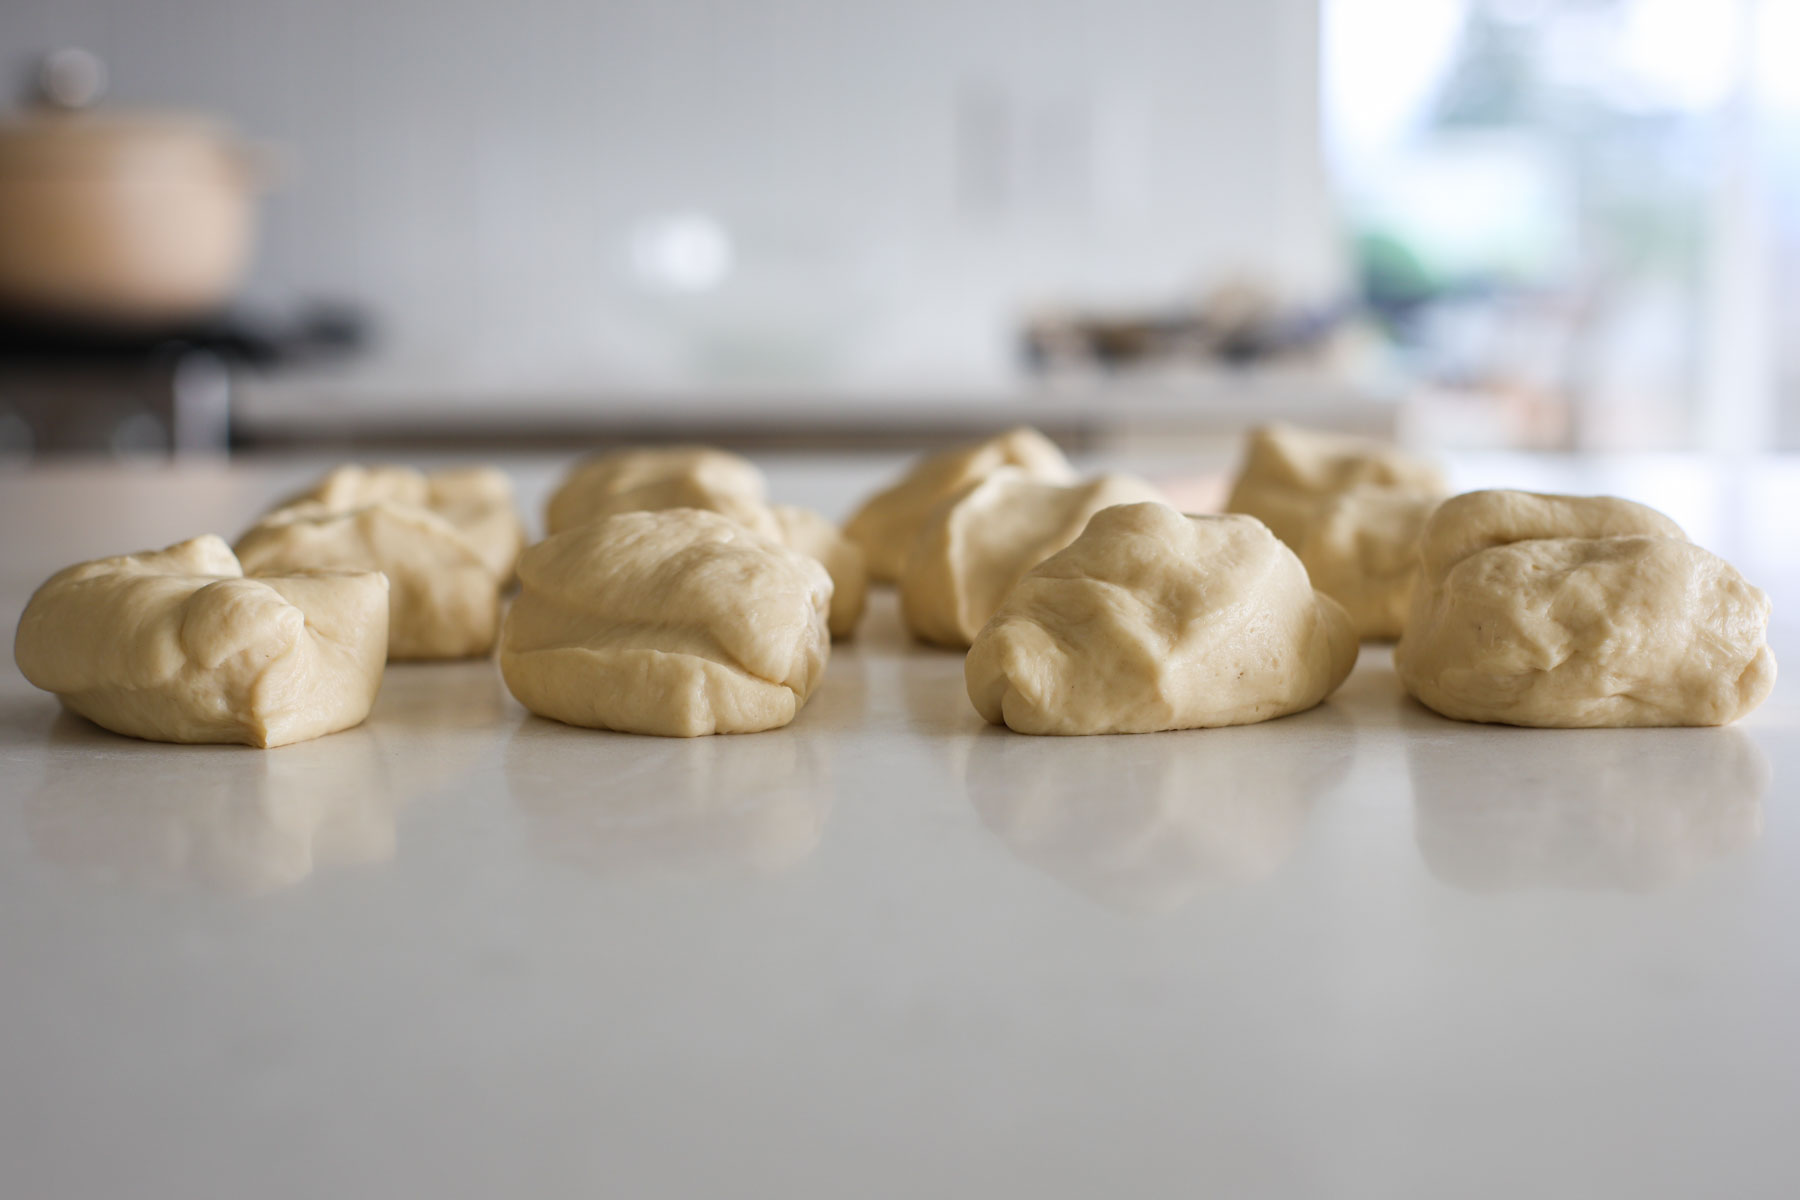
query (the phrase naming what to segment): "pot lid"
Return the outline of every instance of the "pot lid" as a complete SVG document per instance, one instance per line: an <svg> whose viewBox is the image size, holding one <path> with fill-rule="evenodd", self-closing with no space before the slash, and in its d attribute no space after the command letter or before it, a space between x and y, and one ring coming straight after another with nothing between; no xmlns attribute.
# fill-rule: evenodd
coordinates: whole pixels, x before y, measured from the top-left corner
<svg viewBox="0 0 1800 1200"><path fill-rule="evenodd" d="M232 130L223 122L202 114L170 110L90 107L104 91L106 71L98 59L84 51L69 48L49 55L40 63L37 75L37 102L30 107L0 116L0 170L74 170L118 166L121 154L144 164L167 155L215 154L232 143Z"/></svg>

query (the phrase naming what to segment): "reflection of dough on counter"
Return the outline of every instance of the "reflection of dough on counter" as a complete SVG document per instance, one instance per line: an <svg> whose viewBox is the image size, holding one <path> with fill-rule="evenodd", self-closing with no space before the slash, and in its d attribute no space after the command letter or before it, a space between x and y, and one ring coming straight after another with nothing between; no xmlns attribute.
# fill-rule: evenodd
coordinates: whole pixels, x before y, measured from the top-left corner
<svg viewBox="0 0 1800 1200"><path fill-rule="evenodd" d="M531 843L545 856L600 875L745 869L758 874L779 873L809 856L819 845L832 803L829 768L819 741L787 730L753 738L708 738L675 742L647 742L634 753L617 786L596 788L590 784L592 741L569 728L529 721L516 729L506 751L505 770L512 797L524 818Z"/></svg>
<svg viewBox="0 0 1800 1200"><path fill-rule="evenodd" d="M1766 641L1771 601L1726 562L1689 542L1669 518L1645 506L1620 499L1491 491L1462 494L1438 507L1421 539L1421 577L1405 632L1395 651L1396 670L1411 695L1442 715L1462 720L1544 727L1720 725L1735 720L1760 705L1774 685L1775 663Z"/></svg>
<svg viewBox="0 0 1800 1200"><path fill-rule="evenodd" d="M25 824L34 848L48 859L118 882L145 888L187 886L241 893L266 893L299 883L319 865L385 862L394 856L396 796L379 741L367 727L266 755L227 749L131 747L70 722L54 727L53 739L80 744L81 755L55 754L43 783L24 801ZM137 783L121 791L116 782L122 765Z"/></svg>
<svg viewBox="0 0 1800 1200"><path fill-rule="evenodd" d="M965 661L966 692L984 719L1022 733L1072 735L1152 732L1257 723L1314 707L1343 682L1357 658L1358 642L1342 606L1313 588L1295 556L1257 520L1244 516L1187 516L1159 503L1110 507L1096 514L1073 544L1029 571L978 635Z"/></svg>
<svg viewBox="0 0 1800 1200"><path fill-rule="evenodd" d="M922 640L949 647L967 647L1010 592L1030 570L1074 541L1094 514L1107 507L1163 499L1155 487L1130 475L1106 474L1072 484L1045 483L1011 467L998 469L938 505L922 522L900 579L902 612L909 629Z"/></svg>
<svg viewBox="0 0 1800 1200"><path fill-rule="evenodd" d="M845 533L865 551L870 578L880 582L898 582L912 548L931 511L952 496L1003 468L1011 468L1034 480L1051 483L1072 483L1077 475L1056 445L1036 430L1022 426L984 441L956 446L916 461L899 481L867 500L845 525Z"/></svg>
<svg viewBox="0 0 1800 1200"><path fill-rule="evenodd" d="M516 699L534 712L575 726L682 737L773 729L791 722L819 682L830 650L827 622L832 585L823 565L718 515L693 509L627 513L578 526L527 549L519 564L521 591L507 616L500 654L502 675Z"/></svg>
<svg viewBox="0 0 1800 1200"><path fill-rule="evenodd" d="M1606 730L1550 730L1455 738L1418 737L1407 741L1419 849L1431 872L1446 883L1478 893L1544 888L1644 891L1674 884L1704 866L1745 850L1761 833L1761 799L1771 781L1769 763L1756 743L1740 730L1697 729L1676 731Z"/></svg>
<svg viewBox="0 0 1800 1200"><path fill-rule="evenodd" d="M281 746L355 726L366 717L381 681L388 623L388 580L373 573L320 573L246 579L229 547L211 534L157 551L97 560L64 569L37 590L19 621L14 654L22 674L34 685L57 694L66 708L120 734L160 741Z"/></svg>
<svg viewBox="0 0 1800 1200"><path fill-rule="evenodd" d="M1346 775L1354 753L1353 731L1341 714L1317 709L1277 725L1242 726L1159 738L1020 739L995 733L969 739L964 775L967 794L984 821L1021 858L1109 907L1132 912L1172 912L1201 891L1263 879L1291 856L1314 801Z"/></svg>

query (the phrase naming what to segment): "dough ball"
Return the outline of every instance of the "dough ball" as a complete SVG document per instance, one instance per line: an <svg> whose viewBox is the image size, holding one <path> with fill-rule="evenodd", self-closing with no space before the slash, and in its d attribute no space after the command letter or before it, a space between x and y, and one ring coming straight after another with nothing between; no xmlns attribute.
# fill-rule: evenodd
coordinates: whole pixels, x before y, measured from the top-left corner
<svg viewBox="0 0 1800 1200"><path fill-rule="evenodd" d="M1226 511L1255 516L1291 548L1297 549L1305 541L1320 500L1366 486L1396 488L1415 493L1442 496L1448 488L1441 472L1433 463L1408 454L1393 445L1370 438L1302 429L1280 424L1253 430L1249 437L1245 460L1226 503Z"/></svg>
<svg viewBox="0 0 1800 1200"><path fill-rule="evenodd" d="M585 521L630 512L690 508L717 513L764 537L777 541L821 562L832 578L833 588L829 626L833 638L852 637L864 611L868 580L862 551L822 515L795 506L772 506L764 502L760 471L737 456L709 450L647 450L613 456L604 467L596 466L580 499ZM561 517L574 523L575 502L569 499L560 507ZM599 479L630 484L607 492ZM553 498L552 514L560 510Z"/></svg>
<svg viewBox="0 0 1800 1200"><path fill-rule="evenodd" d="M1771 602L1726 562L1687 541L1678 526L1653 509L1619 499L1484 490L1447 500L1430 518L1421 540L1422 574L1407 627L1394 653L1397 670L1411 695L1445 716L1464 720L1551 727L1716 725L1735 720L1760 704L1772 688L1776 665L1765 640Z"/></svg>
<svg viewBox="0 0 1800 1200"><path fill-rule="evenodd" d="M1392 487L1363 485L1320 501L1304 538L1295 549L1314 586L1344 605L1361 639L1394 640L1403 632L1419 571L1418 540L1427 520L1441 501L1439 496Z"/></svg>
<svg viewBox="0 0 1800 1200"><path fill-rule="evenodd" d="M756 505L766 504L767 488L763 472L747 459L721 450L699 445L629 449L597 456L578 464L550 497L546 514L547 531L554 535L587 521L621 512L647 510L653 506L644 503L620 505L615 497L649 485L668 485L677 480L695 495L710 497L722 503L726 497ZM674 507L666 503L654 507ZM691 505L711 508L711 504Z"/></svg>
<svg viewBox="0 0 1800 1200"><path fill-rule="evenodd" d="M1358 643L1343 607L1313 588L1298 561L1259 521L1241 516L1185 516L1157 502L1108 508L1096 515L1078 539L1027 574L976 638L964 664L968 693L984 720L1027 734L1131 733L1247 724L1313 708L1343 682L1357 657Z"/></svg>
<svg viewBox="0 0 1800 1200"><path fill-rule="evenodd" d="M829 653L827 618L833 586L822 564L719 515L689 508L623 514L580 525L527 549L520 562L521 590L506 619L499 656L502 673L515 698L535 713L573 725L672 736L761 731L789 723L817 685Z"/></svg>
<svg viewBox="0 0 1800 1200"><path fill-rule="evenodd" d="M1036 565L1074 541L1096 512L1113 505L1163 499L1154 486L1127 475L1101 475L1081 483L1066 485L1039 481L1017 468L1000 468L940 504L922 524L900 581L903 620L917 638L945 646L967 647L1011 589Z"/></svg>
<svg viewBox="0 0 1800 1200"><path fill-rule="evenodd" d="M117 733L158 741L278 746L349 728L365 720L379 687L386 653L388 581L378 573L321 573L248 579L224 540L210 534L158 551L86 562L58 573L37 590L21 618L15 641L15 661L31 684L56 694L67 709Z"/></svg>
<svg viewBox="0 0 1800 1200"><path fill-rule="evenodd" d="M1444 478L1436 465L1375 439L1274 425L1251 432L1245 460L1225 506L1227 511L1255 516L1300 556L1316 586L1346 606L1362 638L1392 640L1402 632L1416 578L1416 540L1425 519L1447 491Z"/></svg>
<svg viewBox="0 0 1800 1200"><path fill-rule="evenodd" d="M915 539L934 509L943 501L1002 468L1012 467L1027 477L1045 482L1071 483L1077 474L1054 443L1033 428L1020 427L984 441L960 446L920 459L898 483L868 499L845 526L845 534L863 548L870 578L879 582L897 582L903 573Z"/></svg>
<svg viewBox="0 0 1800 1200"><path fill-rule="evenodd" d="M390 581L388 656L393 659L443 659L485 655L495 644L499 624L501 579L480 552L449 520L424 507L393 501L378 501L363 508L341 511L319 502L301 502L269 514L240 538L235 549L247 573L258 576L314 570L382 571Z"/></svg>
<svg viewBox="0 0 1800 1200"><path fill-rule="evenodd" d="M791 548L820 562L831 577L833 588L829 617L830 633L835 640L853 636L866 607L868 576L865 556L861 548L821 514L807 508L781 505L771 510L781 532L781 540Z"/></svg>
<svg viewBox="0 0 1800 1200"><path fill-rule="evenodd" d="M510 579L525 542L525 531L517 513L511 479L499 469L480 466L443 469L427 473L409 467L393 465L362 466L353 464L337 467L310 488L277 506L277 510L305 503L316 503L331 511L349 512L385 501L426 508L450 522L462 533L499 579Z"/></svg>

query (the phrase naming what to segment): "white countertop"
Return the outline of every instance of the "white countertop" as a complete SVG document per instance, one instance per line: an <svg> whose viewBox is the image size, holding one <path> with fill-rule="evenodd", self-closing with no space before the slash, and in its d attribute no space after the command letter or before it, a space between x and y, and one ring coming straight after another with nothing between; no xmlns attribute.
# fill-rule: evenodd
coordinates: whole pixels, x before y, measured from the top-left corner
<svg viewBox="0 0 1800 1200"><path fill-rule="evenodd" d="M1530 731L1449 723L1406 701L1381 649L1319 710L1255 727L1119 738L1029 739L982 726L963 694L959 656L909 646L884 592L857 642L835 649L823 687L788 730L676 742L579 731L526 716L486 663L396 666L363 728L273 752L133 743L63 715L7 666L0 678L0 1190L5 1197L386 1196L1781 1196L1800 1194L1800 937L1800 687L1799 462L1493 460L1459 463L1459 482L1616 491L1661 505L1775 595L1784 678L1765 707L1728 730ZM65 562L237 527L316 464L0 474L0 617L14 622L32 585ZM878 464L771 462L776 493L840 513ZM516 474L535 503L552 464L522 461Z"/></svg>

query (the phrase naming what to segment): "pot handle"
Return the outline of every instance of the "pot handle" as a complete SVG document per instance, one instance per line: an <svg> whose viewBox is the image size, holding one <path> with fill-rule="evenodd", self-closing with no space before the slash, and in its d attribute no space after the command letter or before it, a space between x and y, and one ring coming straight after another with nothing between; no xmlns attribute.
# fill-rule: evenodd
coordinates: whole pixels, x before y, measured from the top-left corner
<svg viewBox="0 0 1800 1200"><path fill-rule="evenodd" d="M292 148L284 144L255 139L233 138L228 146L229 160L243 186L248 190L266 192L279 189L293 176L295 164Z"/></svg>

